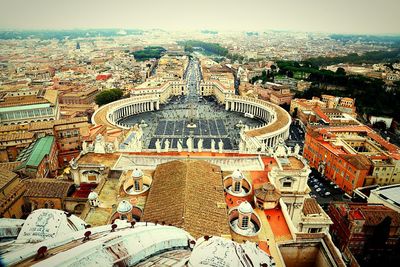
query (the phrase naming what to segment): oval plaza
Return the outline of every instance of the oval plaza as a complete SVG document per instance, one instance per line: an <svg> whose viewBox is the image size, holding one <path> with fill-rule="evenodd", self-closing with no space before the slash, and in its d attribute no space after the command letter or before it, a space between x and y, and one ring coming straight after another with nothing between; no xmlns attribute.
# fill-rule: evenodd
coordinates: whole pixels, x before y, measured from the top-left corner
<svg viewBox="0 0 400 267"><path fill-rule="evenodd" d="M233 75L229 69L207 59L187 59L181 61L183 72L181 76L166 74L159 70L155 77L132 89L130 97L103 106L96 111L92 118L93 123L106 125L111 128L130 129L135 125L142 131L141 138L141 148L146 149L165 149L214 150L265 151L270 147L277 145L280 139L287 140L291 120L289 114L279 106L263 100L235 95L235 89ZM171 60L165 55L160 62Z"/></svg>

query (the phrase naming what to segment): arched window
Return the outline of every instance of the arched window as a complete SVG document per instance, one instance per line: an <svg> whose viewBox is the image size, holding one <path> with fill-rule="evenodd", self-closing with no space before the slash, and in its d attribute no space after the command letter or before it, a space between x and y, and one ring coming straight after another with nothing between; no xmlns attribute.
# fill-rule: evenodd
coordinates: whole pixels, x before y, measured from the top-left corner
<svg viewBox="0 0 400 267"><path fill-rule="evenodd" d="M135 180L134 183L135 191L140 191L140 185L139 181Z"/></svg>
<svg viewBox="0 0 400 267"><path fill-rule="evenodd" d="M50 209L54 208L54 203L51 201L47 201L46 203L45 201L44 208Z"/></svg>
<svg viewBox="0 0 400 267"><path fill-rule="evenodd" d="M234 191L236 192L240 191L240 182L235 182L235 186Z"/></svg>
<svg viewBox="0 0 400 267"><path fill-rule="evenodd" d="M284 188L290 188L292 187L295 180L293 177L286 176L288 177L285 177L281 179L280 180L281 186Z"/></svg>
<svg viewBox="0 0 400 267"><path fill-rule="evenodd" d="M247 228L248 226L249 221L249 217L248 216L244 216L242 220L242 228Z"/></svg>

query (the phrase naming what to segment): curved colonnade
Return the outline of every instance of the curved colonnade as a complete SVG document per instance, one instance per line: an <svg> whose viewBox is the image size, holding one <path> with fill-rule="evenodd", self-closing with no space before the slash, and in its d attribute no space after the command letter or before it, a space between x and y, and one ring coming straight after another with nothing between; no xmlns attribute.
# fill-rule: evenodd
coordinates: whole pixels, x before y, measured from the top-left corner
<svg viewBox="0 0 400 267"><path fill-rule="evenodd" d="M160 103L159 98L155 95L146 95L142 96L138 96L132 97L125 99L119 100L108 104L101 107L93 114L92 119L92 123L96 125L105 125L112 128L116 128L129 129L130 126L118 123L120 120L125 117L150 111L159 110Z"/></svg>
<svg viewBox="0 0 400 267"><path fill-rule="evenodd" d="M227 95L225 98L225 110L251 114L267 123L258 127L245 130L240 134L246 146L246 150L256 150L263 147L273 147L278 143L280 139L287 139L289 135L289 128L291 121L290 116L285 110L278 106L269 102L263 100L233 95ZM118 123L123 117L150 111L159 110L160 101L157 95L143 95L120 100L110 103L99 108L94 114L92 118L92 123L96 125L102 124L114 128L128 129L131 127Z"/></svg>
<svg viewBox="0 0 400 267"><path fill-rule="evenodd" d="M278 144L280 139L284 140L288 138L291 121L290 115L282 108L277 105L271 103L260 99L239 96L233 95L225 97L225 109L227 110L244 113L248 113L266 122L266 124L255 128L247 129L241 134L242 138L246 143L247 149L257 149L265 146L269 147L273 147Z"/></svg>

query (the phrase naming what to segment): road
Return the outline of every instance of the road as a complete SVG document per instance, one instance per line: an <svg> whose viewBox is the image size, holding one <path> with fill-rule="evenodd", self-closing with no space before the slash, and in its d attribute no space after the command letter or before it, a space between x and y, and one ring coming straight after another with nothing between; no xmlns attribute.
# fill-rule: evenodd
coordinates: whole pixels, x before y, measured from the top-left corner
<svg viewBox="0 0 400 267"><path fill-rule="evenodd" d="M289 133L289 137L286 141L286 145L290 147L294 147L297 143L300 147L300 153L302 154L304 143L305 134L301 126L294 120L292 120L292 124L290 126Z"/></svg>

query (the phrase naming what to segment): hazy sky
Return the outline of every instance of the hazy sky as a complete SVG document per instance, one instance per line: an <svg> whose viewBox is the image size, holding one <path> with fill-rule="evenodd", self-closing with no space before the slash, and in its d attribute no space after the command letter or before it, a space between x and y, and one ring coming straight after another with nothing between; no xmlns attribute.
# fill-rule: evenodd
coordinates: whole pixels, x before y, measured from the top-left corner
<svg viewBox="0 0 400 267"><path fill-rule="evenodd" d="M270 29L283 30L355 33L400 33L400 0L234 0L108 0L0 0L0 29L54 29L87 28L160 28L170 30L203 29L230 30L263 30Z"/></svg>

